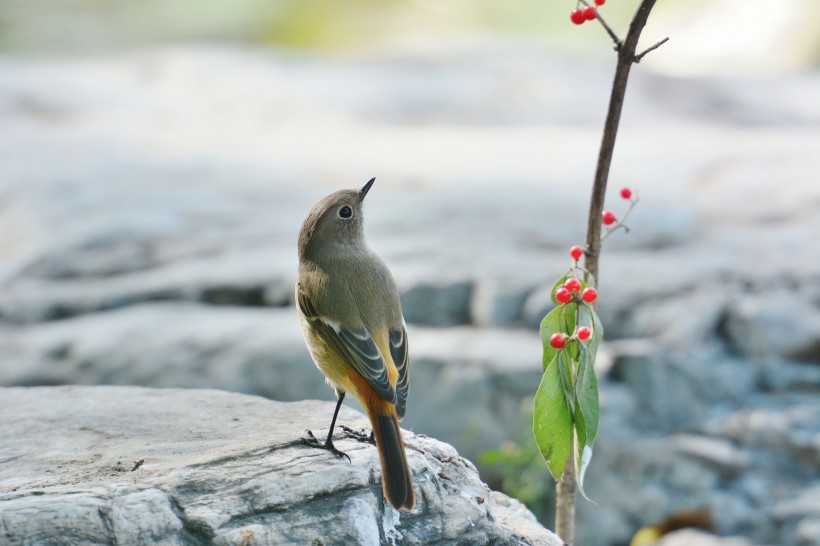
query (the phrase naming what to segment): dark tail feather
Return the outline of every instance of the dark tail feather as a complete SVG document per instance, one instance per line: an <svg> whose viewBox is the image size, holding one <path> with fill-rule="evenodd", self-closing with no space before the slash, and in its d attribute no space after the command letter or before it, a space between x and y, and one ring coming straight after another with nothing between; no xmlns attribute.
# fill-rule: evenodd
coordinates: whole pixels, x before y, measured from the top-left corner
<svg viewBox="0 0 820 546"><path fill-rule="evenodd" d="M397 418L395 414L379 414L375 412L371 420L374 428L374 436L380 456L383 489L385 497L394 508L412 510L415 503L414 493L409 469Z"/></svg>

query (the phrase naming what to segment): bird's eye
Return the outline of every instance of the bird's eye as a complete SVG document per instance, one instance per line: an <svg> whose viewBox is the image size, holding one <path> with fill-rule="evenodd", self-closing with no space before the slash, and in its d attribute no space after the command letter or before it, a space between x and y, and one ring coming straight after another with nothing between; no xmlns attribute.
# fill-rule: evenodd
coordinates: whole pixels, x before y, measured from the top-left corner
<svg viewBox="0 0 820 546"><path fill-rule="evenodd" d="M348 206L343 206L343 207L339 209L338 214L340 218L347 219L351 217L352 215L352 209Z"/></svg>

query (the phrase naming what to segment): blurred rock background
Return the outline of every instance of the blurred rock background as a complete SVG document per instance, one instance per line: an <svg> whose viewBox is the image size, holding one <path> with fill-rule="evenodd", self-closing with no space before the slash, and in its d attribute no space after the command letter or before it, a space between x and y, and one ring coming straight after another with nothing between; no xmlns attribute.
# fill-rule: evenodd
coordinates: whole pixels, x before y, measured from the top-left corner
<svg viewBox="0 0 820 546"><path fill-rule="evenodd" d="M333 398L305 351L292 305L297 229L310 206L328 192L378 179L368 199L368 238L398 278L411 337L412 385L405 427L455 444L464 455L483 462L483 477L534 503L549 527L550 480L528 445L527 410L541 373L537 324L550 306L547 289L569 264L568 247L583 242L587 202L614 62L608 37L595 24L573 27L561 2L367 1L261 1L139 2L3 0L0 14L0 385L125 384L167 387L212 387L288 400ZM687 543L749 545L820 545L820 180L820 6L812 0L729 1L660 1L643 36L647 46L668 34L672 39L633 70L610 181L610 209L624 211L615 190L627 184L641 195L627 233L608 238L602 260L600 312L607 331L600 367L603 422L586 488L598 505L579 500L578 544L609 546L626 544L634 532L684 510L708 509L712 522ZM636 3L610 0L601 11L621 34Z"/></svg>

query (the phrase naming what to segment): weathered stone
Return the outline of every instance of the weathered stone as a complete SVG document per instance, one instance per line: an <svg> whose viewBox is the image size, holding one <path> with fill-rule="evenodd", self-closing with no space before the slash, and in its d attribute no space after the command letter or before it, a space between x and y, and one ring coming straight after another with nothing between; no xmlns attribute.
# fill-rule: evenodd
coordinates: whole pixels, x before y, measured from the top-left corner
<svg viewBox="0 0 820 546"><path fill-rule="evenodd" d="M703 531L695 529L685 529L676 531L663 536L654 546L754 546L754 543L742 537L719 537Z"/></svg>
<svg viewBox="0 0 820 546"><path fill-rule="evenodd" d="M798 523L794 531L794 537L795 543L801 546L815 546L820 545L820 518L815 517L811 518L805 518Z"/></svg>
<svg viewBox="0 0 820 546"><path fill-rule="evenodd" d="M735 302L728 308L723 328L732 350L745 357L764 358L791 358L803 360L816 364L820 363L820 308L812 302L795 298L792 292L781 289L760 294L747 295Z"/></svg>
<svg viewBox="0 0 820 546"><path fill-rule="evenodd" d="M472 313L473 321L476 325L485 327L490 326L504 326L519 325L522 319L524 308L530 294L533 290L529 284L508 280L493 280L480 283L476 288L472 297Z"/></svg>
<svg viewBox="0 0 820 546"><path fill-rule="evenodd" d="M0 385L47 385L71 383L141 385L158 387L219 388L287 401L314 398L332 400L333 395L307 353L293 308L243 308L165 302L137 305L45 324L0 327L0 358L16 365L0 367ZM518 422L522 401L529 399L537 388L541 372L539 334L520 330L457 328L444 330L409 326L412 380L405 426L461 444L466 456L476 457L484 450L494 448L504 440L514 439L518 429L507 424ZM466 404L473 409L469 412L460 411Z"/></svg>
<svg viewBox="0 0 820 546"><path fill-rule="evenodd" d="M385 504L381 491L377 451L369 444L339 437L335 444L350 455L350 462L300 443L306 427L321 435L332 413L334 404L316 402L282 403L227 392L168 389L158 390L130 387L0 388L0 523L5 543L11 546L34 543L85 544L220 544L224 545L349 544L493 544L559 546L561 541L535 522L534 517L521 504L491 490L480 481L473 465L445 443L404 432L418 502L414 511L399 514ZM357 429L368 424L362 415L345 408L340 416L340 422Z"/></svg>
<svg viewBox="0 0 820 546"><path fill-rule="evenodd" d="M749 454L739 449L727 440L719 438L711 438L686 434L679 434L672 438L680 454L702 461L708 465L716 468L726 477L736 477L749 467L751 459Z"/></svg>
<svg viewBox="0 0 820 546"><path fill-rule="evenodd" d="M457 282L443 284L421 283L401 292L401 300L405 318L407 322L421 325L442 326L464 325L471 323L471 314L470 310L472 290L471 282Z"/></svg>

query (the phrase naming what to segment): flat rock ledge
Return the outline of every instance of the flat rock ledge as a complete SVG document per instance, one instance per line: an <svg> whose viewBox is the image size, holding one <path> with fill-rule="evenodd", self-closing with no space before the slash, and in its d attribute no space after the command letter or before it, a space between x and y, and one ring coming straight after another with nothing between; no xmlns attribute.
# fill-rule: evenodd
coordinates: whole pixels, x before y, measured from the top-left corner
<svg viewBox="0 0 820 546"><path fill-rule="evenodd" d="M559 537L543 528L521 503L486 487L472 464L443 442L404 431L418 504L412 513L399 513L386 506L381 491L377 452L374 446L338 435L337 446L349 454L351 462L301 444L307 428L320 436L325 435L334 404L316 401L281 403L258 397L213 390L157 389L133 387L64 387L0 388L0 543L11 545L48 544L215 545L451 545L472 544L561 546ZM363 415L346 407L340 415L340 423L357 430L369 426Z"/></svg>

